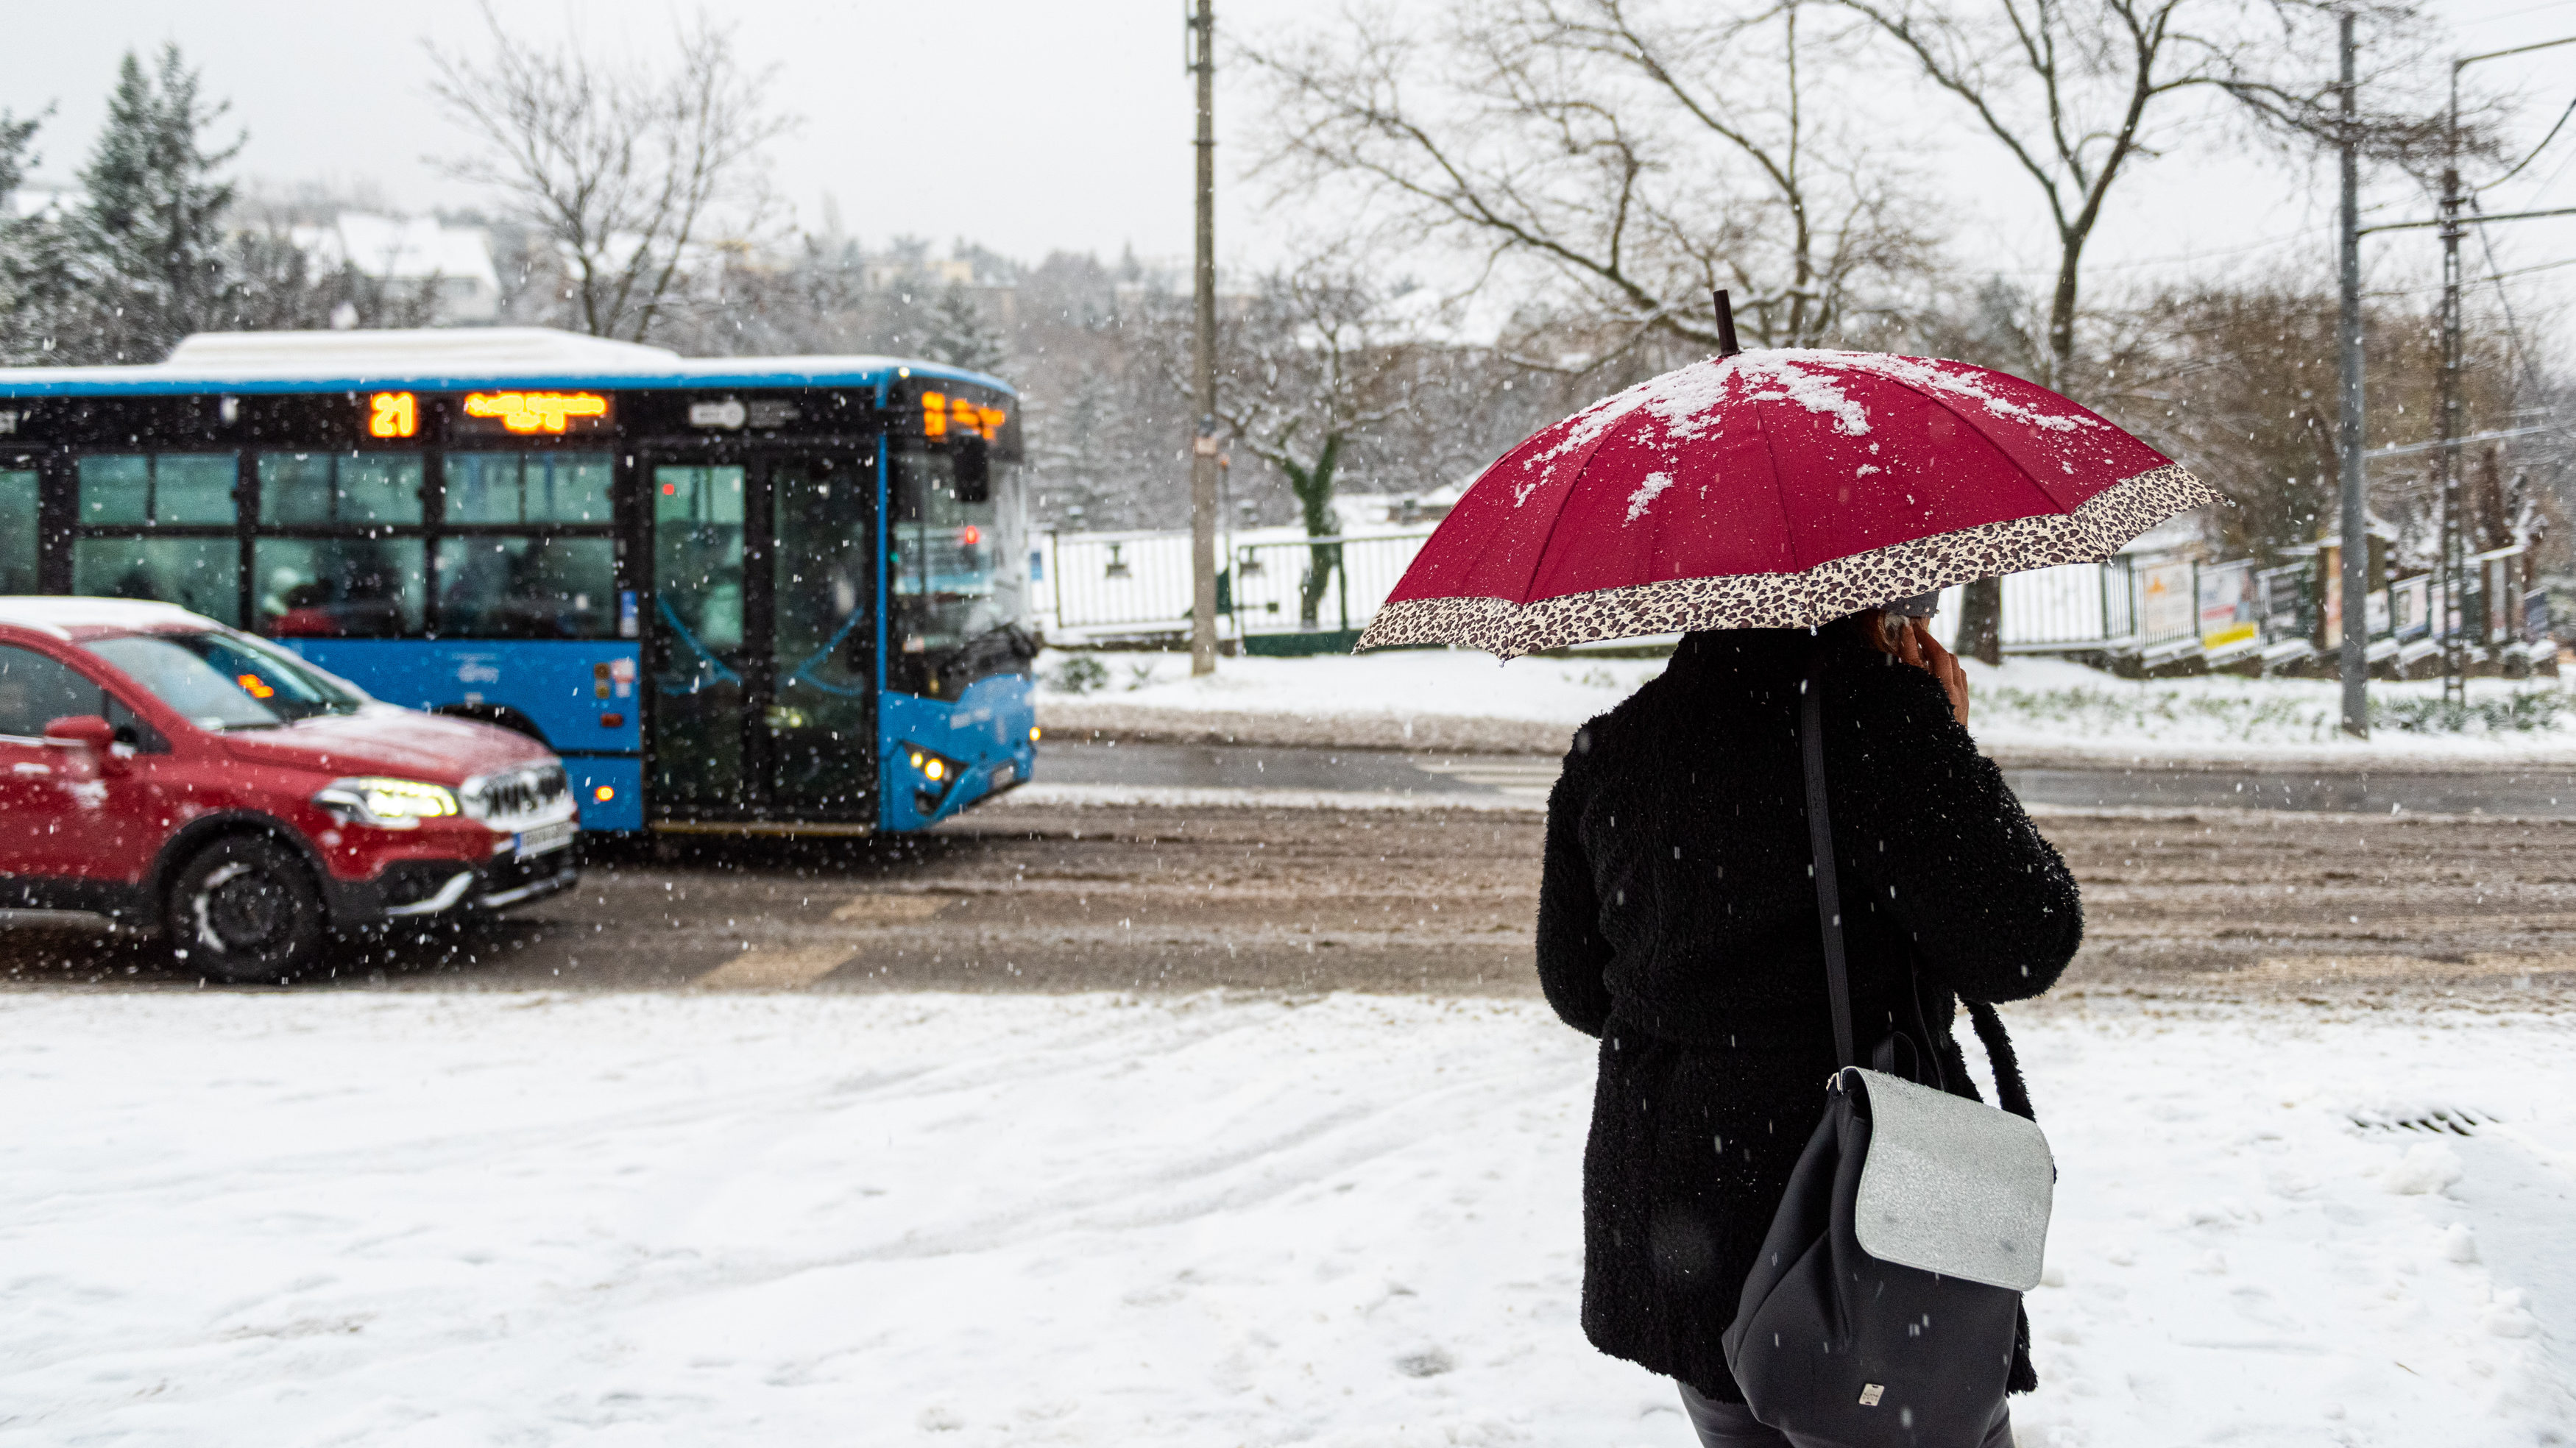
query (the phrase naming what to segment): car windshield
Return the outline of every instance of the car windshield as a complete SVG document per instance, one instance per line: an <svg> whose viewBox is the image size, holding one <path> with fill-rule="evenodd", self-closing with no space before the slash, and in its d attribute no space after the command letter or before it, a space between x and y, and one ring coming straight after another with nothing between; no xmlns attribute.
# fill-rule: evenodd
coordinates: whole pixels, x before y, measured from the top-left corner
<svg viewBox="0 0 2576 1448"><path fill-rule="evenodd" d="M220 730L271 727L316 715L353 713L368 701L363 693L309 666L291 654L240 634L206 632L136 635L99 640L89 645L91 653L120 669L170 707L204 728Z"/></svg>

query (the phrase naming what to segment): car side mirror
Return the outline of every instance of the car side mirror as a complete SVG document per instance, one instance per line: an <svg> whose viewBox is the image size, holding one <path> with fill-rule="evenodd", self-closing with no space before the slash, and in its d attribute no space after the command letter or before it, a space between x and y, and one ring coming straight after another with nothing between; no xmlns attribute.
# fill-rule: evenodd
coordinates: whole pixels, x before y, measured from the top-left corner
<svg viewBox="0 0 2576 1448"><path fill-rule="evenodd" d="M114 753L115 728L105 717L98 715L56 717L45 726L45 737L49 743L81 746L87 749L102 774L122 773L126 762Z"/></svg>

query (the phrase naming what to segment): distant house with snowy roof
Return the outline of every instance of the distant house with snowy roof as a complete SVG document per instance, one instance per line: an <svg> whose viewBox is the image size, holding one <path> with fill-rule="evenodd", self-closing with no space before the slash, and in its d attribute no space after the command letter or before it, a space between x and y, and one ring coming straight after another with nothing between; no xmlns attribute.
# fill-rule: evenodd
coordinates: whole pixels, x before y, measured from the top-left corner
<svg viewBox="0 0 2576 1448"><path fill-rule="evenodd" d="M433 293L436 321L445 325L487 323L499 316L501 291L488 233L480 227L450 226L435 219L343 211L326 223L291 227L290 240L325 270L348 266L383 285L391 295L407 299Z"/></svg>

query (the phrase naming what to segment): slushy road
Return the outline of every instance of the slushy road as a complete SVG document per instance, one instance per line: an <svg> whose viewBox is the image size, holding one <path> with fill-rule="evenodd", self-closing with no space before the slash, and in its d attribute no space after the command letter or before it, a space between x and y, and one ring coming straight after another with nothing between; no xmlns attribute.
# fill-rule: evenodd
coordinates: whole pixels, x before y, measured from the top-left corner
<svg viewBox="0 0 2576 1448"><path fill-rule="evenodd" d="M337 977L302 989L595 990L1330 991L1529 995L1542 816L1456 774L1396 807L1051 803L1034 788L909 841L707 842L676 851L598 846L581 888L498 921L353 953ZM2047 811L2039 823L2067 855L2085 890L2088 941L2058 995L2483 1004L2551 1009L2576 1005L2576 823L2548 819L2324 814L2275 809ZM201 989L152 944L69 918L18 916L0 928L0 985L18 989Z"/></svg>

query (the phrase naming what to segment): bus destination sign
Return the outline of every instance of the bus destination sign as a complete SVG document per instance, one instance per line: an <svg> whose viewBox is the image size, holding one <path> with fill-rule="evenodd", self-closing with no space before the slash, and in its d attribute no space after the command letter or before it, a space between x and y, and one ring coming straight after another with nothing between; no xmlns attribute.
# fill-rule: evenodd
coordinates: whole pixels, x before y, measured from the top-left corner
<svg viewBox="0 0 2576 1448"><path fill-rule="evenodd" d="M459 424L468 431L502 431L517 435L556 435L607 430L612 414L608 397L596 392L503 391L466 393L461 403Z"/></svg>

